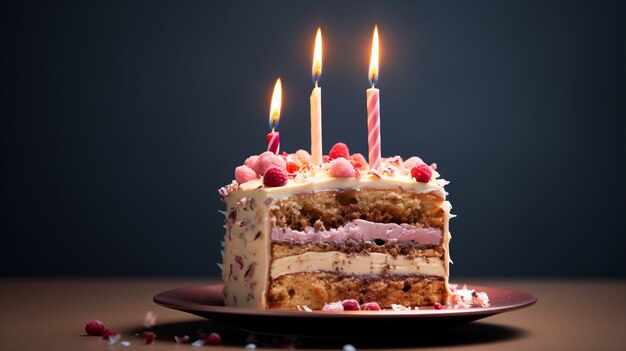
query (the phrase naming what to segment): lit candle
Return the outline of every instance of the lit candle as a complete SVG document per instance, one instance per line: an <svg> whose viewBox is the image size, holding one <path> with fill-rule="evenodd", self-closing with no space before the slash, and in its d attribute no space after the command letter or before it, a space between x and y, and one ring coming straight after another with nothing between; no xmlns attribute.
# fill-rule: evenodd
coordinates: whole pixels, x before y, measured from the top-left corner
<svg viewBox="0 0 626 351"><path fill-rule="evenodd" d="M315 41L314 54L312 69L312 75L315 86L312 91L310 98L311 139L311 149L312 163L316 165L322 163L322 132L321 99L321 87L318 86L318 82L320 78L322 69L322 43L321 28L318 29Z"/></svg>
<svg viewBox="0 0 626 351"><path fill-rule="evenodd" d="M375 85L378 79L379 51L379 43L377 26L375 26L373 37L369 73L369 81L372 87L366 90L367 99L368 125L368 145L369 165L370 169L377 169L380 163L381 151L380 128L380 114L379 89L375 88Z"/></svg>
<svg viewBox="0 0 626 351"><path fill-rule="evenodd" d="M281 82L280 78L278 78L275 85L272 96L269 120L271 131L266 137L267 145L268 145L267 150L273 152L274 154L278 154L280 150L280 137L279 132L275 131L276 127L277 128L280 117L281 104L282 94L282 89Z"/></svg>

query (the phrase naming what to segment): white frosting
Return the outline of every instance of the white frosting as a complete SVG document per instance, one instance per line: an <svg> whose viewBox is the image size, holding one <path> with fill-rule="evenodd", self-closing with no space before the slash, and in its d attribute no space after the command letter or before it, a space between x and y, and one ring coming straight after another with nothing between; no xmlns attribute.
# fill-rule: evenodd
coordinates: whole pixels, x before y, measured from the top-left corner
<svg viewBox="0 0 626 351"><path fill-rule="evenodd" d="M446 272L443 260L437 257L418 257L411 259L405 256L394 256L382 253L370 253L366 255L356 255L333 251L329 252L306 252L302 254L280 258L271 262L270 275L274 279L283 275L304 272L338 272L348 274L419 274L435 276L444 276Z"/></svg>
<svg viewBox="0 0 626 351"><path fill-rule="evenodd" d="M236 197L238 192L260 191L272 197L276 200L282 199L297 193L312 192L326 190L353 188L351 189L372 188L392 188L396 187L408 191L416 193L421 193L436 192L443 198L447 194L443 186L448 182L434 178L428 183L423 183L417 182L408 175L402 174L398 174L394 176L388 176L382 173L377 176L370 174L362 174L360 178L335 178L328 176L324 171L307 177L301 178L289 179L285 186L277 187L264 187L261 179L250 181L240 185L238 190L234 191L232 195Z"/></svg>
<svg viewBox="0 0 626 351"><path fill-rule="evenodd" d="M384 240L389 243L406 242L412 242L422 244L430 244L437 245L442 242L442 231L438 228L420 228L407 224L383 223L376 223L359 219L349 222L342 227L325 230L317 230L313 228L309 228L305 231L293 230L289 228L284 228L274 227L271 231L271 240L277 241L312 242L316 241L341 243L349 239L364 241L372 241L376 239Z"/></svg>

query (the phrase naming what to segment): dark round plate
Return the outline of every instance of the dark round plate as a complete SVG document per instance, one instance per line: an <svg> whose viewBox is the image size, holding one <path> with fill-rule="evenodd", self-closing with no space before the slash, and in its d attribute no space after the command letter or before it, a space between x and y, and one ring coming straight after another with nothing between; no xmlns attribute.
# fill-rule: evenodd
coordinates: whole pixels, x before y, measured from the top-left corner
<svg viewBox="0 0 626 351"><path fill-rule="evenodd" d="M490 301L490 307L446 308L437 311L431 307L423 307L418 310L404 311L358 311L330 312L316 311L310 312L265 310L224 306L222 295L223 284L213 284L181 288L160 293L153 298L156 303L165 307L186 312L255 333L287 335L318 336L345 336L348 331L361 335L372 333L396 332L405 328L436 328L447 327L473 321L500 313L514 310L531 305L537 301L536 297L528 293L506 289L485 286L467 285L467 289L473 289L478 292L482 291L488 294Z"/></svg>

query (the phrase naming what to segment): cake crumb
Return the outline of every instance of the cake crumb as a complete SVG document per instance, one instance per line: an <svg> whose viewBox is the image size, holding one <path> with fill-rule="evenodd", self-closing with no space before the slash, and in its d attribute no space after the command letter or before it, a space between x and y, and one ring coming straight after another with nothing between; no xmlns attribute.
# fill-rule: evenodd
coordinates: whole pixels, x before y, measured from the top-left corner
<svg viewBox="0 0 626 351"><path fill-rule="evenodd" d="M484 292L477 292L473 289L467 289L467 285L465 285L460 289L455 286L449 298L448 302L456 309L460 308L483 307L489 307L489 299L488 295Z"/></svg>
<svg viewBox="0 0 626 351"><path fill-rule="evenodd" d="M338 301L339 302L326 303L322 309L322 311L343 311L344 309L342 302Z"/></svg>
<svg viewBox="0 0 626 351"><path fill-rule="evenodd" d="M403 305L397 304L392 304L391 306L392 310L397 311L410 311L411 309L412 308Z"/></svg>

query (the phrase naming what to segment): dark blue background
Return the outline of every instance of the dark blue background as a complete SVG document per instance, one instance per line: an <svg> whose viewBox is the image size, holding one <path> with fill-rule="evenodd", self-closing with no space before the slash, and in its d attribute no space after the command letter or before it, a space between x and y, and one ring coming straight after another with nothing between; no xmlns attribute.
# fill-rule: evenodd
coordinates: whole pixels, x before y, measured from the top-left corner
<svg viewBox="0 0 626 351"><path fill-rule="evenodd" d="M443 177L452 181L448 188L456 217L452 222L453 276L626 276L625 214L626 8L623 2L587 1L431 1L399 2L365 1L253 2L163 1L26 2L2 4L1 179L1 219L0 271L1 275L217 275L223 219L217 189L233 179L233 170L249 155L264 151L271 91L277 75L283 79L282 150L309 149L309 105L311 61L315 31L321 25L324 34L323 115L325 153L334 142L345 141L353 152L366 153L365 94L372 28L379 24L381 43L380 77L383 155L420 156L427 162L437 162Z"/></svg>

